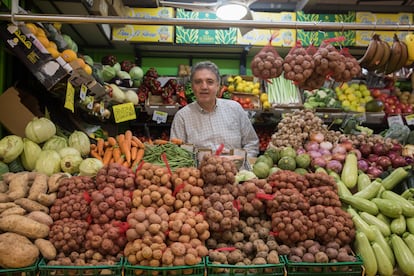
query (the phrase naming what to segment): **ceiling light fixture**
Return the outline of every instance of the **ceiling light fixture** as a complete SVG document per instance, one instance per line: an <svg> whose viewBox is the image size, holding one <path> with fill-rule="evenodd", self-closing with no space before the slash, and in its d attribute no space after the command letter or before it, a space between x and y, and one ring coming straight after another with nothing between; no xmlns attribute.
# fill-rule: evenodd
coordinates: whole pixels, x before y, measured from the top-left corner
<svg viewBox="0 0 414 276"><path fill-rule="evenodd" d="M223 20L239 20L243 18L247 15L248 11L248 7L245 4L239 3L235 1L224 1L217 7L216 12L217 17Z"/></svg>

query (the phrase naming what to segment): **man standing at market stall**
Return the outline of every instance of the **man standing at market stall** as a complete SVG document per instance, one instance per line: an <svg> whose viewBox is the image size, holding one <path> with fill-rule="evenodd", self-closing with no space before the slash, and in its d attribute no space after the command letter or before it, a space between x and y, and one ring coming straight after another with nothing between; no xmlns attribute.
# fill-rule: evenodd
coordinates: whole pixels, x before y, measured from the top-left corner
<svg viewBox="0 0 414 276"><path fill-rule="evenodd" d="M255 157L259 152L259 140L254 128L246 113L239 103L231 100L216 98L220 89L220 74L217 65L209 61L204 61L198 63L192 67L190 79L193 92L197 100L189 104L178 111L175 115L172 124L170 137L180 139L187 143L193 144L197 148L207 148L215 151L222 143L225 149L244 149L249 157Z"/></svg>

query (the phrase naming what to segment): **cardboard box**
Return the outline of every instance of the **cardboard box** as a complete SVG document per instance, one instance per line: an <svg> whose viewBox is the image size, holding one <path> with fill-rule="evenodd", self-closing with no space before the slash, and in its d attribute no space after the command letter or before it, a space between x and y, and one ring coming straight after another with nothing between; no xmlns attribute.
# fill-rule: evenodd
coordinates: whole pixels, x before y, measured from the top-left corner
<svg viewBox="0 0 414 276"><path fill-rule="evenodd" d="M14 53L41 83L45 88L49 90L63 79L68 76L68 73L57 60L52 57L52 56L36 37L36 36L29 31L23 24L17 25L10 23L0 25L0 38L4 41L6 46Z"/></svg>
<svg viewBox="0 0 414 276"><path fill-rule="evenodd" d="M174 27L170 26L156 25L125 25L125 26L113 28L112 33L112 39L118 41L152 42L174 42ZM163 8L125 8L128 17L147 18L174 18L174 9L162 7Z"/></svg>
<svg viewBox="0 0 414 276"><path fill-rule="evenodd" d="M107 2L108 11L108 15L115 16L125 16L126 14L126 8L122 0L106 0Z"/></svg>
<svg viewBox="0 0 414 276"><path fill-rule="evenodd" d="M373 24L396 24L396 30L398 29L397 24L413 24L413 17L412 13L401 13L393 14L381 13L360 12L356 12L356 23ZM356 31L356 46L368 46L369 43L374 33L378 34L382 40L387 41L391 45L393 41L394 34L398 34L397 35L401 41L405 41L405 36L411 32L406 31L370 31Z"/></svg>
<svg viewBox="0 0 414 276"><path fill-rule="evenodd" d="M252 29L252 30L243 35L239 31L237 39L237 44L244 44L251 45L264 46L268 44L273 34L272 45L275 46L291 47L295 46L296 38L296 30L292 29ZM270 13L268 12L252 12L253 20L275 22L296 22L296 14L291 12Z"/></svg>
<svg viewBox="0 0 414 276"><path fill-rule="evenodd" d="M186 27L180 26L175 26L175 43L192 44L221 44L228 45L237 43L237 38L238 28L209 29L194 29ZM199 12L187 11L183 9L176 9L176 18L189 19L213 20L218 18L214 13L204 12Z"/></svg>
<svg viewBox="0 0 414 276"><path fill-rule="evenodd" d="M345 37L345 41L341 42L341 46L355 46L355 31L351 30L347 31L307 31L299 29L297 31L297 40L301 41L303 46L307 46L312 44L319 46L323 40L343 36ZM339 22L354 23L356 15L355 12L350 12L343 14L307 14L300 11L296 13L296 20L299 22Z"/></svg>
<svg viewBox="0 0 414 276"><path fill-rule="evenodd" d="M17 136L25 137L25 128L28 123L35 117L41 117L42 115L39 108L37 99L33 96L26 92L20 91L14 87L10 87L0 95L0 123L12 134L19 135Z"/></svg>
<svg viewBox="0 0 414 276"><path fill-rule="evenodd" d="M91 13L95 15L108 16L109 12L109 8L108 3L106 0L93 0L93 1L92 5L90 9Z"/></svg>

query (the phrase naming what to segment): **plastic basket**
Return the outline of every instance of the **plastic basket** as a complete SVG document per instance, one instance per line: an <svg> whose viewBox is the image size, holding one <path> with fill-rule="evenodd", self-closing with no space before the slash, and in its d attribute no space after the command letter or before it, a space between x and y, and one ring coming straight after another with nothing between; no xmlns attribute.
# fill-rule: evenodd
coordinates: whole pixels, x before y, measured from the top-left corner
<svg viewBox="0 0 414 276"><path fill-rule="evenodd" d="M220 275L230 275L235 276L248 275L273 276L286 275L284 259L282 256L279 256L280 263L278 264L249 265L242 266L238 265L220 264L214 264L208 261L208 257L206 262L207 268L207 275L217 276Z"/></svg>
<svg viewBox="0 0 414 276"><path fill-rule="evenodd" d="M314 275L322 275L326 276L333 275L331 276L348 275L364 275L363 261L357 254L356 261L352 262L320 263L296 262L289 261L287 256L283 256L285 259L287 274L289 276Z"/></svg>
<svg viewBox="0 0 414 276"><path fill-rule="evenodd" d="M0 269L0 276L36 276L37 274L38 261L36 261L33 265L26 267L22 268L8 269Z"/></svg>
<svg viewBox="0 0 414 276"><path fill-rule="evenodd" d="M123 271L123 260L113 265L98 265L94 266L90 265L82 266L63 266L47 265L45 259L41 259L38 266L39 274L41 276L70 276L74 275L78 276L80 275L84 276L107 275L114 275L118 276L122 275Z"/></svg>
<svg viewBox="0 0 414 276"><path fill-rule="evenodd" d="M131 264L126 260L124 264L124 276L130 276L141 275L145 276L162 275L162 276L167 275L182 275L201 276L205 276L205 263L204 259L201 263L191 266L178 266L160 267L156 267L136 265Z"/></svg>

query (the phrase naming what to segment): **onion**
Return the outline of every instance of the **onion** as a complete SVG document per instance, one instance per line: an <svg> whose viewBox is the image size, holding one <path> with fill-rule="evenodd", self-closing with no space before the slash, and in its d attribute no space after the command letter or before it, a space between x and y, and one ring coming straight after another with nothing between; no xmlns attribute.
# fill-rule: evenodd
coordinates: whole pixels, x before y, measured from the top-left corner
<svg viewBox="0 0 414 276"><path fill-rule="evenodd" d="M306 152L307 151L315 151L319 150L319 143L318 143L314 141L308 141L305 145Z"/></svg>
<svg viewBox="0 0 414 276"><path fill-rule="evenodd" d="M334 146L332 150L332 154L340 153L345 154L347 151L345 147L341 144L338 144Z"/></svg>
<svg viewBox="0 0 414 276"><path fill-rule="evenodd" d="M313 141L314 141L318 143L322 143L320 142L324 141L324 137L323 133L319 132L314 132L310 134L310 140Z"/></svg>
<svg viewBox="0 0 414 276"><path fill-rule="evenodd" d="M322 156L327 155L331 155L331 154L330 150L321 148L320 147L319 152L320 152Z"/></svg>
<svg viewBox="0 0 414 276"><path fill-rule="evenodd" d="M306 153L306 150L305 149L301 147L302 148L298 148L296 151L296 152L297 155L301 154Z"/></svg>
<svg viewBox="0 0 414 276"><path fill-rule="evenodd" d="M353 149L349 151L352 152L356 154L357 158L357 159L361 159L362 156L360 151L357 149Z"/></svg>
<svg viewBox="0 0 414 276"><path fill-rule="evenodd" d="M362 156L366 157L370 154L372 153L372 146L370 144L364 143L365 144L361 144L359 148L360 152L361 152Z"/></svg>
<svg viewBox="0 0 414 276"><path fill-rule="evenodd" d="M379 156L376 162L376 164L377 164L384 170L388 169L392 164L391 159L390 157L386 156Z"/></svg>
<svg viewBox="0 0 414 276"><path fill-rule="evenodd" d="M342 170L342 163L337 160L332 160L328 161L326 165L326 169L331 170L337 173L340 173Z"/></svg>
<svg viewBox="0 0 414 276"><path fill-rule="evenodd" d="M367 158L367 160L371 163L375 163L378 159L379 156L376 154L369 154Z"/></svg>
<svg viewBox="0 0 414 276"><path fill-rule="evenodd" d="M343 162L345 160L346 156L346 154L342 153L334 153L336 154L332 154L332 158L333 160L337 160Z"/></svg>
<svg viewBox="0 0 414 276"><path fill-rule="evenodd" d="M375 144L374 143L373 149L373 153L379 155L385 155L387 151L384 144L379 142Z"/></svg>
<svg viewBox="0 0 414 276"><path fill-rule="evenodd" d="M382 169L374 166L370 166L367 170L366 173L372 178L378 178L381 174L383 171Z"/></svg>
<svg viewBox="0 0 414 276"><path fill-rule="evenodd" d="M333 148L333 144L331 142L327 141L324 141L320 143L319 146L321 149L325 149L330 151Z"/></svg>
<svg viewBox="0 0 414 276"><path fill-rule="evenodd" d="M389 150L393 151L400 152L402 151L402 145L398 143L393 143L393 145L391 149Z"/></svg>
<svg viewBox="0 0 414 276"><path fill-rule="evenodd" d="M369 166L369 165L368 161L364 159L359 159L357 165L358 163L358 169L364 172L366 172L368 170Z"/></svg>
<svg viewBox="0 0 414 276"><path fill-rule="evenodd" d="M404 157L403 157L399 155L397 156L393 159L391 159L392 165L393 168L402 167L407 165L407 163Z"/></svg>
<svg viewBox="0 0 414 276"><path fill-rule="evenodd" d="M353 149L354 147L353 148L353 144L352 142L348 140L345 140L341 142L341 145L344 146L347 151L349 151Z"/></svg>
<svg viewBox="0 0 414 276"><path fill-rule="evenodd" d="M312 159L317 158L322 156L322 154L318 151L309 151L308 153L309 155Z"/></svg>
<svg viewBox="0 0 414 276"><path fill-rule="evenodd" d="M311 165L315 168L320 167L325 167L327 162L326 161L325 159L321 157L317 157L317 158L312 159Z"/></svg>
<svg viewBox="0 0 414 276"><path fill-rule="evenodd" d="M322 157L325 161L329 161L332 160L332 155L330 154L324 154L326 155L322 155Z"/></svg>

